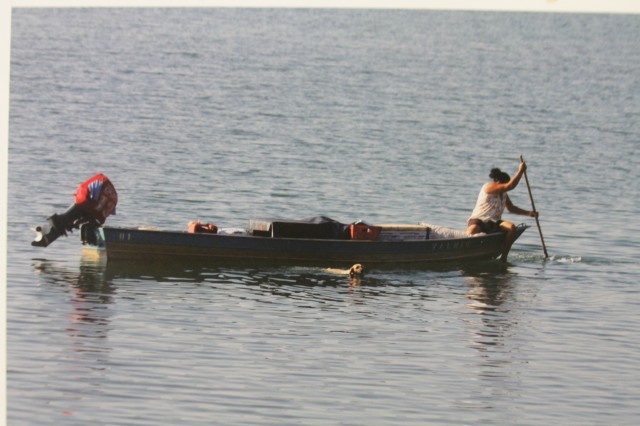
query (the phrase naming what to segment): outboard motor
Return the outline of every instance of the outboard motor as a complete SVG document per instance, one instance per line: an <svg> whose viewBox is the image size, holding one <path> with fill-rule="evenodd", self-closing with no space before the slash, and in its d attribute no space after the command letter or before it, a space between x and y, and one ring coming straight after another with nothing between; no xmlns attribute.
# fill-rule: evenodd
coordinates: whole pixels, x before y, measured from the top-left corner
<svg viewBox="0 0 640 426"><path fill-rule="evenodd" d="M116 213L117 193L111 181L104 174L98 174L80 184L75 194L75 201L63 214L54 214L48 218L46 224L35 228L37 234L31 246L46 247L62 235L67 235L67 233L84 225L90 230L94 230L103 224L108 216ZM83 241L91 242L91 238L96 238L89 235L95 233L87 232L83 228Z"/></svg>

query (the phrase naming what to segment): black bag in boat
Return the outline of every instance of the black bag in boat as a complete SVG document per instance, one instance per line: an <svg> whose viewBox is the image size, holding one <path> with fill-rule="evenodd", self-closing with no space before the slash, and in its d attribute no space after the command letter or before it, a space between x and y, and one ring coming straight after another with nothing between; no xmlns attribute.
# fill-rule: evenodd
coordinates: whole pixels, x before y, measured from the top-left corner
<svg viewBox="0 0 640 426"><path fill-rule="evenodd" d="M349 225L346 225L325 216L319 216L300 220L272 219L250 219L249 224L249 234L256 236L261 236L277 238L295 238L318 239L349 239Z"/></svg>

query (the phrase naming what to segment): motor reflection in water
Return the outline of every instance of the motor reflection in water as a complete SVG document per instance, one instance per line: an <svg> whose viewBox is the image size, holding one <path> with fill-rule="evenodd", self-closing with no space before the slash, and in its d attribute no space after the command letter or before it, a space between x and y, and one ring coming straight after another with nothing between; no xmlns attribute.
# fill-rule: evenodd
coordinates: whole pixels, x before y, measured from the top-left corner
<svg viewBox="0 0 640 426"><path fill-rule="evenodd" d="M68 267L59 265L51 261L43 260L37 260L33 266L39 276L50 289L60 289L69 295L69 311L67 315L68 323L65 330L72 343L73 351L77 353L101 353L110 352L111 348L105 340L108 336L113 309L111 306L114 302L114 289L109 280L106 279L104 259L90 252L82 258L78 270L74 271Z"/></svg>

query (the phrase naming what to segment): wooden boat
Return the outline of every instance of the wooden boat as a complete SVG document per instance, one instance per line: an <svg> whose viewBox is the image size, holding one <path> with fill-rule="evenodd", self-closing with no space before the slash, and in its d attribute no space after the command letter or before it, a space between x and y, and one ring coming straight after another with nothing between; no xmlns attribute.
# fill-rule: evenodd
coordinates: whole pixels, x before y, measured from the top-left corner
<svg viewBox="0 0 640 426"><path fill-rule="evenodd" d="M74 229L80 228L83 244L103 249L109 259L137 260L141 259L176 260L232 261L343 264L390 264L433 263L497 258L502 251L506 235L502 232L470 236L461 231L426 224L414 225L382 225L372 226L359 221L347 225L324 216L320 216L303 220L251 219L246 233L240 235L219 233L216 226L197 223L187 231L171 231L103 226L107 217L115 213L118 192L106 176L99 174L80 184L75 195L75 202L63 213L50 216L45 224L35 228L36 236L31 246L45 247ZM516 234L516 240L528 226L519 224Z"/></svg>
<svg viewBox="0 0 640 426"><path fill-rule="evenodd" d="M142 260L259 261L307 264L390 264L433 263L497 258L501 254L506 234L500 232L491 234L453 238L437 238L414 240L385 240L275 237L250 235L224 235L212 233L192 233L185 231L174 231L113 227L106 226L95 229L95 245L104 249L108 259ZM520 224L517 229L518 238L528 226ZM410 225L402 225L408 229L417 227Z"/></svg>

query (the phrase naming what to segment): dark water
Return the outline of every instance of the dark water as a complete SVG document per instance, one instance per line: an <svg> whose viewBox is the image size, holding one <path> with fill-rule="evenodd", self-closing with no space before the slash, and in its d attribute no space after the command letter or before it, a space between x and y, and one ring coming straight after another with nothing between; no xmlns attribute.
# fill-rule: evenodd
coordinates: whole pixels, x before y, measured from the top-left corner
<svg viewBox="0 0 640 426"><path fill-rule="evenodd" d="M640 414L639 300L638 147L640 135L640 24L639 16L521 14L409 11L177 9L18 9L13 11L9 148L8 337L8 417L11 425L302 424L507 424L534 425L635 424ZM70 205L76 185L99 171L112 178L119 192L118 215L109 219L110 225L184 229L194 219L241 228L254 216L306 217L323 214L345 222L429 222L462 229L491 167L498 166L513 174L523 153L551 259L544 260L534 222L524 217L506 217L534 225L516 244L507 269L494 264L442 265L429 270L393 268L372 271L359 282L327 273L323 268L252 265L117 265L81 250L76 233L44 250L30 247L31 227ZM517 205L530 208L524 182L510 196Z"/></svg>

